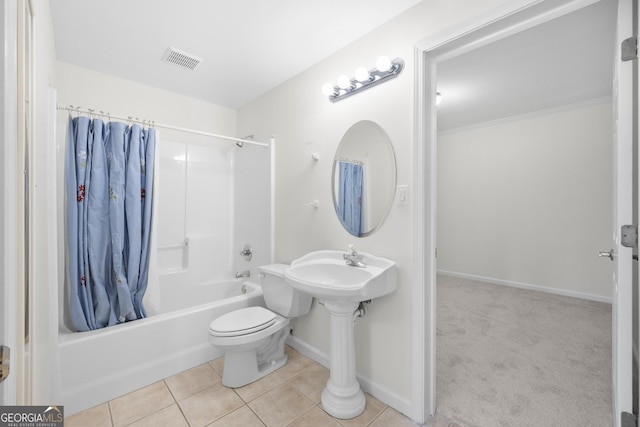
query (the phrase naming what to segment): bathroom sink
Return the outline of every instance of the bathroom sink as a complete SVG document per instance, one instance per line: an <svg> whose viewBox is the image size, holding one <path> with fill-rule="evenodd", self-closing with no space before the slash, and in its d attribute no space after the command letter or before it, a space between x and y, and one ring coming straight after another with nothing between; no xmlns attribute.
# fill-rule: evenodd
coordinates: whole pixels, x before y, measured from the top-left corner
<svg viewBox="0 0 640 427"><path fill-rule="evenodd" d="M321 395L321 401L324 411L337 418L350 419L362 414L366 405L366 399L356 378L354 329L355 319L364 315L362 302L390 294L397 289L397 270L396 263L390 260L365 253L357 253L350 244L350 251L334 251L328 250L312 252L293 261L284 271L284 277L291 286L299 291L309 294L321 300L330 313L331 344L330 349L330 378Z"/></svg>
<svg viewBox="0 0 640 427"><path fill-rule="evenodd" d="M323 250L309 253L293 261L289 267L284 270L284 277L294 288L311 295L321 300L330 301L359 302L377 298L394 292L397 287L397 269L394 261L364 253L356 254L364 267L347 265L344 255L350 253L342 251Z"/></svg>

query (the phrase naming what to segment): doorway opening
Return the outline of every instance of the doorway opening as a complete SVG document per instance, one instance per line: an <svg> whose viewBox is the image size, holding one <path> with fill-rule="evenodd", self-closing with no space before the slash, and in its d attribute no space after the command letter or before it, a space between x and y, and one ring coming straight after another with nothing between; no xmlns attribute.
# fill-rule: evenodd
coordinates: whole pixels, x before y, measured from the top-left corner
<svg viewBox="0 0 640 427"><path fill-rule="evenodd" d="M422 374L422 387L414 387L414 402L420 402L426 414L434 414L436 409L436 332L435 328L436 298L436 272L439 266L436 262L436 246L438 230L435 214L438 205L436 172L438 168L437 135L435 98L437 92L441 92L443 107L447 101L447 95L440 87L439 76L447 61L478 49L589 6L598 7L597 1L579 1L556 3L552 6L534 1L515 2L449 33L436 35L418 44L416 50L418 60L416 82L418 92L415 154L416 162L416 194L415 231L420 235L414 247L417 256L424 263L416 262L416 275L423 279L414 290L414 322L423 322L415 325L424 327L425 335L421 337L417 327L414 336L414 369ZM570 292L584 293L588 297L607 299L599 290L581 290L575 287L564 294L574 296ZM419 407L415 412L418 420L421 411ZM444 257L443 248L439 248L439 255ZM541 107L539 111L554 107ZM606 0L600 3L616 3ZM543 283L543 287L554 287ZM571 100L564 105L572 104ZM604 104L608 101L600 99ZM517 227L513 232L518 233Z"/></svg>

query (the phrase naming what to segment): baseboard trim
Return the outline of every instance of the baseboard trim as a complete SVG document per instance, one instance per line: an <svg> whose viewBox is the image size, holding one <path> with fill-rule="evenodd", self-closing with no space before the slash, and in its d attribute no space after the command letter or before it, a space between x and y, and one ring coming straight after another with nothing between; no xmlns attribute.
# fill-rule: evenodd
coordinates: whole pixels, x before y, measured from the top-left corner
<svg viewBox="0 0 640 427"><path fill-rule="evenodd" d="M506 280L482 276L464 273L455 272L443 270L437 270L437 274L448 276L480 281L493 284L501 285L523 289L531 290L588 300L612 304L612 298L603 296L579 292L536 285L520 282Z"/></svg>
<svg viewBox="0 0 640 427"><path fill-rule="evenodd" d="M368 378L358 374L356 376L362 390L368 393L385 404L408 417L411 412L411 402L407 399L400 396L396 393L387 389ZM298 338L294 336L290 336L286 339L288 344L305 356L328 368L330 367L330 359L328 355Z"/></svg>
<svg viewBox="0 0 640 427"><path fill-rule="evenodd" d="M328 369L330 368L330 359L328 355L303 341L295 336L291 335L287 338L286 343L292 347L305 356L313 360L322 365Z"/></svg>

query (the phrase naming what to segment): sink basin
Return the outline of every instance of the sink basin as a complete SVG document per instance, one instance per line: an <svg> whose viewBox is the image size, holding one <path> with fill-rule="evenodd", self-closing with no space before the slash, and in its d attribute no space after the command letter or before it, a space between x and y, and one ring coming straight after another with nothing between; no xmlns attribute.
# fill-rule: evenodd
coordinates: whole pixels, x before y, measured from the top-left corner
<svg viewBox="0 0 640 427"><path fill-rule="evenodd" d="M397 287L397 267L394 261L364 253L359 253L366 267L348 266L343 257L344 251L325 250L313 252L295 260L291 264L284 272L284 277L294 288L320 299L329 301L333 300L359 302L377 298L394 292Z"/></svg>

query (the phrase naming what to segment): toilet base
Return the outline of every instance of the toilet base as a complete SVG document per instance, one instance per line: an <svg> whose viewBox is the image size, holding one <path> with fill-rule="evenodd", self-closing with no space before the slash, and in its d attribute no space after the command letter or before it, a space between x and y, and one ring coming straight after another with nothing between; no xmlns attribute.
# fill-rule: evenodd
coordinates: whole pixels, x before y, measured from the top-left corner
<svg viewBox="0 0 640 427"><path fill-rule="evenodd" d="M253 349L243 350L229 349L225 350L222 383L225 387L236 388L252 383L285 365L288 358L284 351L285 341L289 332L289 328L282 328L273 334L263 339Z"/></svg>

